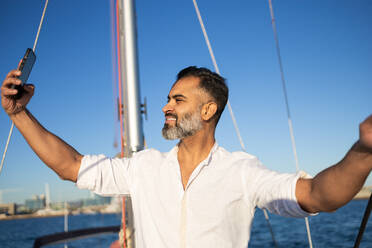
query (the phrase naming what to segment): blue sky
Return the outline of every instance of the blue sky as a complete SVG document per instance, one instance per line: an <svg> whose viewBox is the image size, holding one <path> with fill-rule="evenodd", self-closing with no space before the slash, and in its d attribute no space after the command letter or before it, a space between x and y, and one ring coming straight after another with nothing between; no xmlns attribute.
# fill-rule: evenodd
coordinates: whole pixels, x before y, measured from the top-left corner
<svg viewBox="0 0 372 248"><path fill-rule="evenodd" d="M302 169L314 175L328 166L338 162L358 138L358 124L372 112L371 96L372 88L372 35L370 31L372 24L372 2L367 0L347 1L287 1L273 1L277 26L300 165ZM62 1L50 0L36 52L37 60L29 80L36 85L36 92L28 108L45 127L72 145L82 154L93 154L102 153L112 157L119 151L113 145L118 138L119 128L115 111L115 90L112 61L112 46L109 1L68 0ZM248 152L257 155L269 168L284 172L295 172L295 166L292 152L268 5L268 1L221 1L203 0L199 5L222 75L227 78L230 89L230 100ZM144 121L144 132L148 145L163 151L169 150L175 143L163 140L160 133L164 120L161 108L166 102L166 97L178 71L187 66L194 65L212 68L212 63L191 1L150 1L138 0L137 5L139 65L142 98L146 96L148 104L148 121ZM62 181L34 155L18 131L14 131L4 168L0 178L0 189L17 189L3 195L3 202L20 202L34 194L44 193L44 183L49 183L53 201L70 200L88 196L89 192L76 189L73 183ZM2 80L10 69L15 68L27 47L32 47L42 11L44 1L4 0L0 2L0 75ZM217 132L218 143L230 151L239 150L240 146L227 110L221 119ZM2 154L11 123L5 112L0 111L0 148Z"/></svg>

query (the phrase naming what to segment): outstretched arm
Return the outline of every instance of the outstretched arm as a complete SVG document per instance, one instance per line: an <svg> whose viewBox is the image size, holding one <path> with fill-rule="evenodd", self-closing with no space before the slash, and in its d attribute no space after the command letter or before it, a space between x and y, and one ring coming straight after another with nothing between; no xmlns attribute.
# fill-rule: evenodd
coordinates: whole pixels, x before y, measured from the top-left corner
<svg viewBox="0 0 372 248"><path fill-rule="evenodd" d="M34 85L25 85L24 88L25 92L20 99L15 99L14 97L17 93L17 89L11 89L12 84L18 85L22 82L17 78L20 74L20 71L16 70L12 70L6 77L1 87L1 98L2 106L31 147L41 160L57 173L62 179L76 182L78 173L80 167L82 156L72 147L63 141L63 140L46 130L26 108L27 104L31 98L34 92Z"/></svg>
<svg viewBox="0 0 372 248"><path fill-rule="evenodd" d="M299 203L303 209L309 212L332 211L344 205L351 200L359 192L372 169L372 115L360 124L360 138L352 147L340 162L326 169L318 174L312 179L299 179L297 183L296 192L296 196Z"/></svg>

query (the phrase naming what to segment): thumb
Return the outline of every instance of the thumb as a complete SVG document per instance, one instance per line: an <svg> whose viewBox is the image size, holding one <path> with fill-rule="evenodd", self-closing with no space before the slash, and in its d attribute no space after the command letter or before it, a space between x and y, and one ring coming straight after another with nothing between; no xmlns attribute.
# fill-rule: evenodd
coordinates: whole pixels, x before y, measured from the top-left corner
<svg viewBox="0 0 372 248"><path fill-rule="evenodd" d="M34 93L35 87L33 84L26 84L24 85L24 89L29 95L30 93L33 94Z"/></svg>
<svg viewBox="0 0 372 248"><path fill-rule="evenodd" d="M26 90L34 90L35 89L35 85L31 84L25 84L24 86Z"/></svg>

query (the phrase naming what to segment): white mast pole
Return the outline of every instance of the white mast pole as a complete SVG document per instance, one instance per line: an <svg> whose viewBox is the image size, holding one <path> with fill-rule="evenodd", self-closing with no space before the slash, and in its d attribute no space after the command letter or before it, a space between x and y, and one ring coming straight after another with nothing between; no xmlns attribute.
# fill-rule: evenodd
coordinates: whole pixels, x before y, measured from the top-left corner
<svg viewBox="0 0 372 248"><path fill-rule="evenodd" d="M134 0L119 0L119 37L120 53L122 86L123 92L122 92L124 119L124 156L129 157L134 153L144 149L144 140L142 128L141 105L140 101L139 84L138 62L137 49L137 39L136 20Z"/></svg>
<svg viewBox="0 0 372 248"><path fill-rule="evenodd" d="M120 66L119 70L121 75L122 95L123 122L124 133L123 135L124 157L130 157L135 153L144 149L144 138L142 126L141 105L140 101L139 80L138 66L137 43L137 30L135 8L134 0L118 0L119 9L118 13L119 17L119 46L120 54L118 55L120 60ZM133 235L134 231L133 214L131 204L130 197L124 197L126 198L123 202L123 207L126 210L122 213L125 217L125 230L121 233L125 234L126 240L123 246L129 248L135 247L134 237Z"/></svg>

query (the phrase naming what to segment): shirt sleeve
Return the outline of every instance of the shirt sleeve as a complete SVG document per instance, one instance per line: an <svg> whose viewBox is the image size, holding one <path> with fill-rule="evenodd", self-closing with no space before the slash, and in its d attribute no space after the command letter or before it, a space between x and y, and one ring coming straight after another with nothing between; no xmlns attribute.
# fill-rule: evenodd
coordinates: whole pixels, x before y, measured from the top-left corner
<svg viewBox="0 0 372 248"><path fill-rule="evenodd" d="M97 194L105 196L112 196L125 195L130 194L131 177L131 173L130 159L126 158L109 158L103 155L87 155L83 157L81 165L79 171L76 186L81 189L87 189L92 191Z"/></svg>
<svg viewBox="0 0 372 248"><path fill-rule="evenodd" d="M247 168L246 175L248 179L246 183L247 191L257 207L262 209L266 209L270 212L276 214L286 217L306 217L310 215L314 215L303 210L298 203L295 193L297 181L300 177L305 177L306 173L302 172L299 172L295 174L285 173L279 173L265 168L259 160L256 157Z"/></svg>

